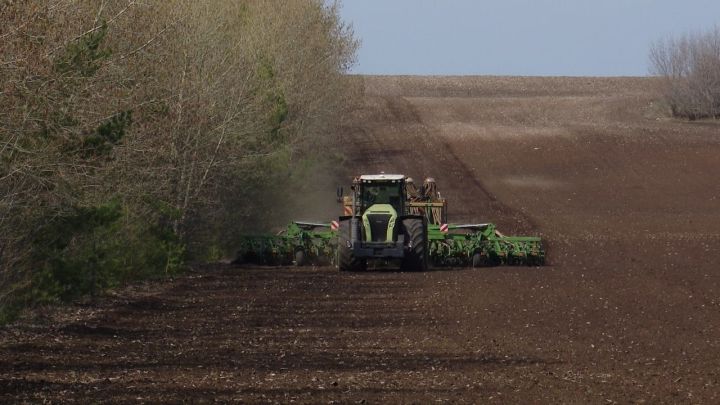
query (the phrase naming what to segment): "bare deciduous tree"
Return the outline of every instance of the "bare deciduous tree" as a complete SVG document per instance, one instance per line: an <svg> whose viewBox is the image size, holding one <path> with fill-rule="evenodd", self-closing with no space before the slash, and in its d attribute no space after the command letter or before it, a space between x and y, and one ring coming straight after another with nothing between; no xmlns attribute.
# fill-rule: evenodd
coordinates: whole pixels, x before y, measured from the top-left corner
<svg viewBox="0 0 720 405"><path fill-rule="evenodd" d="M676 38L659 41L652 45L650 52L651 73L662 77L662 93L670 108L673 116L684 117L689 119L710 118L720 118L720 26L700 34L689 34Z"/></svg>

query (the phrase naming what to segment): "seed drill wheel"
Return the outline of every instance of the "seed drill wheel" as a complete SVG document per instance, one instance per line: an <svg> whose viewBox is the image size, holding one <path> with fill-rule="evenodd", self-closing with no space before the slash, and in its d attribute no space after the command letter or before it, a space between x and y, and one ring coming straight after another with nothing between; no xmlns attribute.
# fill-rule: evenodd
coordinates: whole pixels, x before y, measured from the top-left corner
<svg viewBox="0 0 720 405"><path fill-rule="evenodd" d="M486 266L487 261L483 255L479 252L475 252L472 257L472 267L475 268Z"/></svg>
<svg viewBox="0 0 720 405"><path fill-rule="evenodd" d="M426 227L422 218L407 218L402 220L402 230L408 243L409 247L406 251L405 256L401 262L401 271L426 271L428 268L428 245Z"/></svg>
<svg viewBox="0 0 720 405"><path fill-rule="evenodd" d="M344 272L353 271L351 272L367 270L367 260L356 258L350 246L351 219L341 220L338 229L338 267L339 271Z"/></svg>
<svg viewBox="0 0 720 405"><path fill-rule="evenodd" d="M306 256L305 251L301 249L297 249L294 254L294 265L299 267L304 266L307 264Z"/></svg>
<svg viewBox="0 0 720 405"><path fill-rule="evenodd" d="M474 252L471 258L471 267L474 268L484 267L488 267L499 264L499 262L495 261L488 256L488 253L480 250Z"/></svg>
<svg viewBox="0 0 720 405"><path fill-rule="evenodd" d="M242 252L238 252L236 255L235 260L234 258L231 262L232 265L241 265L246 263L246 259L244 254Z"/></svg>

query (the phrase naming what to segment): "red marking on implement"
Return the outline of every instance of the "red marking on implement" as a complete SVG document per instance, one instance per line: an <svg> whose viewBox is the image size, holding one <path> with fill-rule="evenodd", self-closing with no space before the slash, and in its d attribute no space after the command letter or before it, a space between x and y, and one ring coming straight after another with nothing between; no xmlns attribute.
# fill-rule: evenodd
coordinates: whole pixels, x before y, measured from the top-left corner
<svg viewBox="0 0 720 405"><path fill-rule="evenodd" d="M448 224L442 224L440 227L440 231L444 233L448 233L449 229Z"/></svg>
<svg viewBox="0 0 720 405"><path fill-rule="evenodd" d="M352 213L353 211L351 206L344 206L344 211L345 215L352 215Z"/></svg>
<svg viewBox="0 0 720 405"><path fill-rule="evenodd" d="M331 223L331 229L334 230L338 230L339 226L339 222L334 220Z"/></svg>

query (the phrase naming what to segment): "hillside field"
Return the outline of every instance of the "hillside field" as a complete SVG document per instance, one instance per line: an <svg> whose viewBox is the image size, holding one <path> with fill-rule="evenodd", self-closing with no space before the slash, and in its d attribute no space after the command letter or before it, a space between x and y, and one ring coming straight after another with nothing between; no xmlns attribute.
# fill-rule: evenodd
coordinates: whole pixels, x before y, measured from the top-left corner
<svg viewBox="0 0 720 405"><path fill-rule="evenodd" d="M438 269L424 273L375 272L340 274L333 268L275 268L205 265L176 280L128 287L96 301L43 312L0 331L0 402L144 402L211 401L331 403L453 403L718 403L720 393L720 122L669 120L653 91L652 78L364 77L364 102L341 135L346 158L338 177L382 171L436 179L441 194L448 199L451 222L494 222L505 234L540 235L547 241L548 266L472 269ZM318 217L318 207L304 211ZM328 181L330 198L336 185ZM341 211L327 213L326 221Z"/></svg>

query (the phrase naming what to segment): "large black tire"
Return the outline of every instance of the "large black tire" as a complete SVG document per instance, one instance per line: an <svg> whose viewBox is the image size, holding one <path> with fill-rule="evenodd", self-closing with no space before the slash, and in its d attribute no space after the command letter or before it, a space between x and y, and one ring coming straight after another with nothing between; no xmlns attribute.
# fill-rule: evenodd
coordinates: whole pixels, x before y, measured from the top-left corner
<svg viewBox="0 0 720 405"><path fill-rule="evenodd" d="M428 267L428 248L427 229L425 222L422 218L407 218L402 220L402 228L406 242L410 247L405 251L405 256L401 262L401 271L427 271Z"/></svg>
<svg viewBox="0 0 720 405"><path fill-rule="evenodd" d="M367 267L367 261L364 259L360 259L355 257L352 250L349 246L351 230L351 219L341 220L338 229L338 269L342 272L350 272L365 271Z"/></svg>

